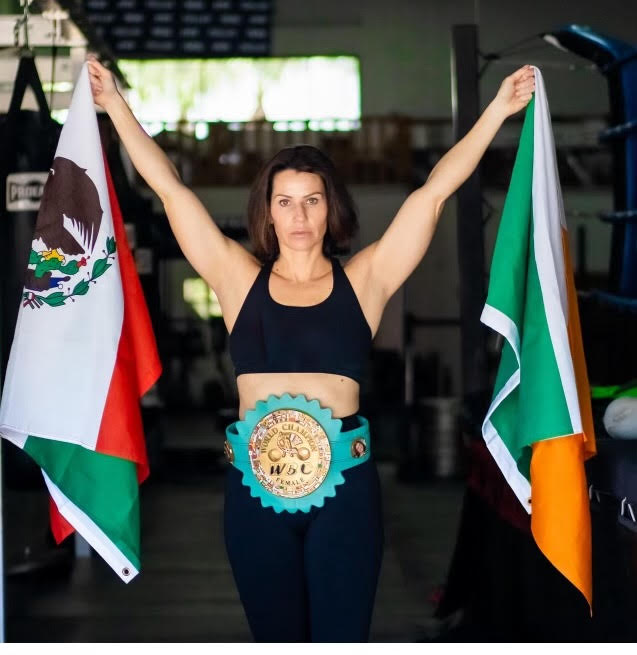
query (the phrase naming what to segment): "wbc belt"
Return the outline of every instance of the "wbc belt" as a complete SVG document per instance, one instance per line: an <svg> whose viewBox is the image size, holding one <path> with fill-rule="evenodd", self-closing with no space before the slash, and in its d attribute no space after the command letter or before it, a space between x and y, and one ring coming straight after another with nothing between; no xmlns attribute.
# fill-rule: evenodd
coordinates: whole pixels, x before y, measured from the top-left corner
<svg viewBox="0 0 637 655"><path fill-rule="evenodd" d="M228 460L243 473L242 483L249 487L251 496L259 499L263 507L271 507L276 512L309 512L312 506L322 507L325 499L336 495L336 487L345 481L342 471L367 461L370 457L368 420L358 415L359 427L341 433L342 420L333 418L330 408L322 408L317 400L308 401L304 395L285 394L279 397L270 395L266 401L258 401L254 409L247 411L244 419L230 424L226 430L225 454Z"/></svg>

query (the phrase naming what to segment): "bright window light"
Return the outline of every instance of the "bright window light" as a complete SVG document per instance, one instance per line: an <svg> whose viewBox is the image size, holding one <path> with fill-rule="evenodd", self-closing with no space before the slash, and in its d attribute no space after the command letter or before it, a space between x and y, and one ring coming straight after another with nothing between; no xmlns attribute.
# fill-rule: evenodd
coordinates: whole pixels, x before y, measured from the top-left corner
<svg viewBox="0 0 637 655"><path fill-rule="evenodd" d="M183 293L184 301L189 304L200 318L205 319L212 317L221 317L222 313L220 305L217 297L213 290L209 287L203 279L199 278L190 278L183 281Z"/></svg>
<svg viewBox="0 0 637 655"><path fill-rule="evenodd" d="M131 86L128 98L135 115L143 123L209 122L220 121L232 123L264 119L273 122L291 122L291 130L299 129L297 121L331 121L331 130L336 125L353 125L360 117L360 71L358 58L353 56L314 56L312 57L204 59L196 60L119 60L118 64Z"/></svg>
<svg viewBox="0 0 637 655"><path fill-rule="evenodd" d="M199 140L205 140L209 135L209 127L207 123L203 122L197 122L195 125L195 137Z"/></svg>
<svg viewBox="0 0 637 655"><path fill-rule="evenodd" d="M42 89L45 93L49 93L52 91L55 93L61 93L68 92L72 91L74 87L72 82L68 81L61 81L53 84L50 82L42 82Z"/></svg>
<svg viewBox="0 0 637 655"><path fill-rule="evenodd" d="M64 124L67 118L69 110L67 109L56 109L51 111L51 117L59 123Z"/></svg>

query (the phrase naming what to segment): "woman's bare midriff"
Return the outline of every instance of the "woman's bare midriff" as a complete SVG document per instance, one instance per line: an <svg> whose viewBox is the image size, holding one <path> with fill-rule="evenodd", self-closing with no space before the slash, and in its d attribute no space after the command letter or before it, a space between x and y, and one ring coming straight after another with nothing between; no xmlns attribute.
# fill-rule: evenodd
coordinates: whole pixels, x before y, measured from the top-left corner
<svg viewBox="0 0 637 655"><path fill-rule="evenodd" d="M279 396L285 393L293 395L304 394L308 400L317 399L322 407L330 408L335 418L348 416L357 412L359 408L359 384L352 379L341 375L322 373L246 373L238 376L237 383L240 401L239 416L242 420L247 410L252 409L258 400L266 400L269 395L273 394Z"/></svg>

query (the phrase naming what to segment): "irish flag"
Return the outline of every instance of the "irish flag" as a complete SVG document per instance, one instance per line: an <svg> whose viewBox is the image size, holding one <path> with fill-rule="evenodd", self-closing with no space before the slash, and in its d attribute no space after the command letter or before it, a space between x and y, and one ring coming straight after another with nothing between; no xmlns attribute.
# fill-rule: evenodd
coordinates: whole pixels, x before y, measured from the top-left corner
<svg viewBox="0 0 637 655"><path fill-rule="evenodd" d="M482 428L486 444L522 505L531 515L532 532L538 546L552 564L592 603L591 542L590 515L584 461L596 453L588 384L564 213L548 104L542 74L535 68L535 95L527 108L509 189L506 198L492 261L488 294L481 321L505 337L492 400Z"/></svg>
<svg viewBox="0 0 637 655"><path fill-rule="evenodd" d="M42 198L25 278L25 286L6 374L0 410L0 434L24 450L41 467L50 495L51 528L58 543L76 529L126 583L140 571L140 535L138 486L149 474L139 403L140 398L158 378L161 369L146 305L125 235L123 222L101 145L86 64L80 74Z"/></svg>

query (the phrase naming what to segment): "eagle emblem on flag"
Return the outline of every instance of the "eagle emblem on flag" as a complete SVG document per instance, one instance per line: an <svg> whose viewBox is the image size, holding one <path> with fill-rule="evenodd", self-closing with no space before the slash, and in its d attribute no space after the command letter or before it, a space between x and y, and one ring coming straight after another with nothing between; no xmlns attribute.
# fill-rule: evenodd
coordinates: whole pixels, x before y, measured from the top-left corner
<svg viewBox="0 0 637 655"><path fill-rule="evenodd" d="M53 307L64 305L69 298L74 302L75 297L87 294L91 285L111 267L116 251L116 242L113 236L107 236L99 257L93 261L97 239L102 222L103 212L95 185L84 169L68 158L57 156L54 160L44 189L28 263L22 303L34 309L46 304Z"/></svg>

